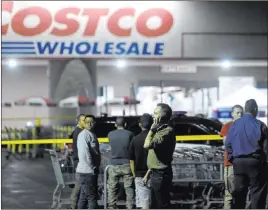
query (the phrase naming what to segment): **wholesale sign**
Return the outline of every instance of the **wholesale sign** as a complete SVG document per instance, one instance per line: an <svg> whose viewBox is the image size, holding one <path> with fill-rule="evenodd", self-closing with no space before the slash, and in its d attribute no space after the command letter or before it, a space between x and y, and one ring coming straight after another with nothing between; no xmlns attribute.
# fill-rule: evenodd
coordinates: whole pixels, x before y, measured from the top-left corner
<svg viewBox="0 0 268 210"><path fill-rule="evenodd" d="M144 7L126 6L110 6L106 6L102 2L102 6L94 7L94 2L89 2L88 6L84 5L88 2L63 2L51 1L47 7L48 2L36 1L18 1L14 2L5 0L2 4L2 56L49 57L108 57L165 57L169 56L166 45L166 41L170 39L170 34L174 27L174 16L171 11L167 8L154 7L153 5Z"/></svg>

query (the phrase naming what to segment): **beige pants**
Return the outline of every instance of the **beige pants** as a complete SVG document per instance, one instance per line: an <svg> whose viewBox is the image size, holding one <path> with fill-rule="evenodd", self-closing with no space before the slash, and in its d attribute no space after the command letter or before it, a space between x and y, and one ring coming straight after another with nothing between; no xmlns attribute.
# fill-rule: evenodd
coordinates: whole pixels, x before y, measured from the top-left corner
<svg viewBox="0 0 268 210"><path fill-rule="evenodd" d="M233 166L225 166L224 169L224 174L225 190L224 205L224 209L231 209L232 198L232 194L234 189L234 181Z"/></svg>

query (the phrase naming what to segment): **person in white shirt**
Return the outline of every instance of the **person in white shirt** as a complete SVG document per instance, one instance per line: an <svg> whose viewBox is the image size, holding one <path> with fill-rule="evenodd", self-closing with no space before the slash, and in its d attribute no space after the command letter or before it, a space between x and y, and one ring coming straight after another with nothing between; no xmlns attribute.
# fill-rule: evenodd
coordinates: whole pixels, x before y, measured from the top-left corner
<svg viewBox="0 0 268 210"><path fill-rule="evenodd" d="M76 171L79 176L80 189L81 191L78 203L78 209L98 209L98 178L101 156L100 158L99 143L96 136L92 131L94 127L95 123L95 117L92 115L86 115L85 120L85 128L78 136L77 145L79 162L78 163Z"/></svg>

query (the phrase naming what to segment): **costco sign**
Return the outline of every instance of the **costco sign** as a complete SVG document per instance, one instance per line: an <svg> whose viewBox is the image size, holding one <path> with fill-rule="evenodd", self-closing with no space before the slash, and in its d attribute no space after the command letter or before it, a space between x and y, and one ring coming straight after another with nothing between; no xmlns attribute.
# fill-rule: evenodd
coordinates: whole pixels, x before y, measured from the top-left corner
<svg viewBox="0 0 268 210"><path fill-rule="evenodd" d="M171 31L174 27L174 17L171 11L167 8L154 7L150 6L139 7L131 6L132 1L127 5L122 7L113 5L106 7L104 2L100 1L99 3L102 7L98 6L94 7L94 2L61 2L53 1L49 2L5 1L2 4L2 56L17 56L32 57L36 56L51 57L146 57L161 57L166 56L166 50L165 41L169 40ZM87 3L90 7L86 6Z"/></svg>

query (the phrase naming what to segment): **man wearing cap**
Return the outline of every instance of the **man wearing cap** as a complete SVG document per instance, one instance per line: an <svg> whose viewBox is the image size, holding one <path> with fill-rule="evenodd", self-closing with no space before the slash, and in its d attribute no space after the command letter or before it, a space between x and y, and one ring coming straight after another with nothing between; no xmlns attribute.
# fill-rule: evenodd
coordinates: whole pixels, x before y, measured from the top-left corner
<svg viewBox="0 0 268 210"><path fill-rule="evenodd" d="M235 184L234 188L232 209L244 209L246 205L246 201L248 190L250 190L250 200L252 209L264 209L265 207L267 192L267 184L266 163L268 150L267 146L268 132L267 126L261 121L256 119L258 112L258 105L254 99L251 99L245 102L245 115L239 119L233 122L233 124L230 128L226 138L225 145L228 155L228 160L232 162L234 171Z"/></svg>
<svg viewBox="0 0 268 210"><path fill-rule="evenodd" d="M135 137L131 142L130 147L130 165L133 175L135 178L136 201L136 207L139 208L144 209L148 209L150 208L151 198L150 188L143 182L143 178L146 174L147 170L148 170L147 163L148 150L144 148L144 143L147 136L149 132L150 128L153 123L153 119L151 115L149 114L143 114L140 119L140 121L139 126L140 126L142 130L140 134Z"/></svg>
<svg viewBox="0 0 268 210"><path fill-rule="evenodd" d="M224 174L225 190L224 205L224 209L231 209L232 198L232 194L234 186L233 181L234 178L233 173L233 169L232 162L231 164L228 160L228 155L226 151L224 154ZM232 107L232 116L233 120L223 125L222 129L221 130L221 136L223 137L223 141L225 141L228 131L231 126L235 120L239 119L243 114L243 107L239 105L236 105Z"/></svg>

